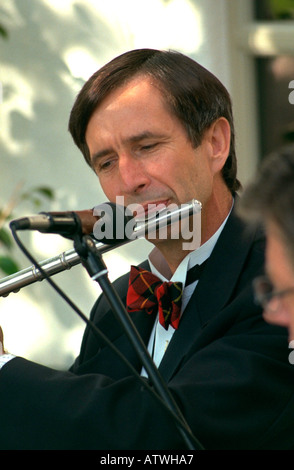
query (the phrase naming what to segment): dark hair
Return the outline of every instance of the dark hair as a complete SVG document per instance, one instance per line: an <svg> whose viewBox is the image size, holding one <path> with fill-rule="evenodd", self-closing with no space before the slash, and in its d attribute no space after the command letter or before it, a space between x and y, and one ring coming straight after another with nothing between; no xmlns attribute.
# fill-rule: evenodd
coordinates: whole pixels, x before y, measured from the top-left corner
<svg viewBox="0 0 294 470"><path fill-rule="evenodd" d="M290 144L271 154L265 157L259 169L255 179L245 189L239 204L239 214L253 224L259 224L271 220L278 226L289 250L290 255L294 262L294 145Z"/></svg>
<svg viewBox="0 0 294 470"><path fill-rule="evenodd" d="M161 51L150 49L140 49L127 52L115 58L92 75L82 88L76 99L70 115L69 130L75 143L83 154L87 162L91 167L89 151L85 139L86 129L92 114L106 96L119 87L125 84L137 75L143 75L151 77L162 93L171 111L183 125L193 146L197 147L201 143L204 133L214 121L221 117L225 117L229 122L231 130L231 138L230 151L222 172L224 180L231 192L237 191L241 186L236 176L237 172L237 165L235 151L235 136L231 101L229 93L219 80L211 73L195 61L179 52L171 51Z"/></svg>

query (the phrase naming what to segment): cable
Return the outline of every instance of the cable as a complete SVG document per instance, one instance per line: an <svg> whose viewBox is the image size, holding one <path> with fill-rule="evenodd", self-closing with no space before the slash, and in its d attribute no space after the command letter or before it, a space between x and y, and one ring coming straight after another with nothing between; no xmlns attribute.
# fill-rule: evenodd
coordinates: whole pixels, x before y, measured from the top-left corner
<svg viewBox="0 0 294 470"><path fill-rule="evenodd" d="M203 450L205 449L192 433L186 421L176 414L155 391L148 383L135 369L132 365L110 341L94 323L86 317L86 316L52 279L47 274L22 243L16 232L13 222L11 222L10 227L14 238L17 244L26 257L31 261L44 277L51 286L92 330L95 336L96 336L103 340L119 357L122 360L132 373L143 385L160 403L169 413L176 422L182 432L184 432L184 436L188 436L188 447L192 450Z"/></svg>

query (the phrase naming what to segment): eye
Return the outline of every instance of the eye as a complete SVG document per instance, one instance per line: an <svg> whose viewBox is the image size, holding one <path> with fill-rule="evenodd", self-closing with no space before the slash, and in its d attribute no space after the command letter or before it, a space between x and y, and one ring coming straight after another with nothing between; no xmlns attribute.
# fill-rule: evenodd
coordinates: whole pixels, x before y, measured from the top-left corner
<svg viewBox="0 0 294 470"><path fill-rule="evenodd" d="M101 172L105 172L110 170L113 166L116 160L116 159L114 156L113 158L101 159L96 168L96 172L98 173Z"/></svg>
<svg viewBox="0 0 294 470"><path fill-rule="evenodd" d="M111 161L107 161L102 163L99 165L99 167L101 170L106 169L111 165Z"/></svg>
<svg viewBox="0 0 294 470"><path fill-rule="evenodd" d="M141 146L141 149L144 151L146 151L154 149L158 144L156 143L149 143L151 144L146 144Z"/></svg>

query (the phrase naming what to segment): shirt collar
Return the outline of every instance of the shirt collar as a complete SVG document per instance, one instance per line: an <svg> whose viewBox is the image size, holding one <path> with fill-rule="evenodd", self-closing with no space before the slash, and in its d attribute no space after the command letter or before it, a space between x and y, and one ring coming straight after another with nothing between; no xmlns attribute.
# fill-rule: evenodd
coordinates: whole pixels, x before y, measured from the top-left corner
<svg viewBox="0 0 294 470"><path fill-rule="evenodd" d="M169 268L165 259L157 247L154 248L149 255L149 261L151 272L163 281L182 282L184 285L186 278L187 270L198 264L202 264L211 254L232 210L234 204L234 200L231 209L228 215L217 231L213 234L211 238L198 248L187 255L178 266L174 274L169 279Z"/></svg>

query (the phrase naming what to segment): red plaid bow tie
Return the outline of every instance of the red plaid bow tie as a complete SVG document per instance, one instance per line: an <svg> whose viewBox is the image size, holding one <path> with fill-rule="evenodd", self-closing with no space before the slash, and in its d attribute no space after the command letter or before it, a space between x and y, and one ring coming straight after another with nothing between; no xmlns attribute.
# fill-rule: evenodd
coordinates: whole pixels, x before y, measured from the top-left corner
<svg viewBox="0 0 294 470"><path fill-rule="evenodd" d="M159 311L159 323L167 330L169 325L177 329L179 324L180 318L182 298L182 282L163 282L156 276L150 272L139 267L131 266L129 285L127 296L127 308L128 312L132 312L142 310L146 310L148 314Z"/></svg>

